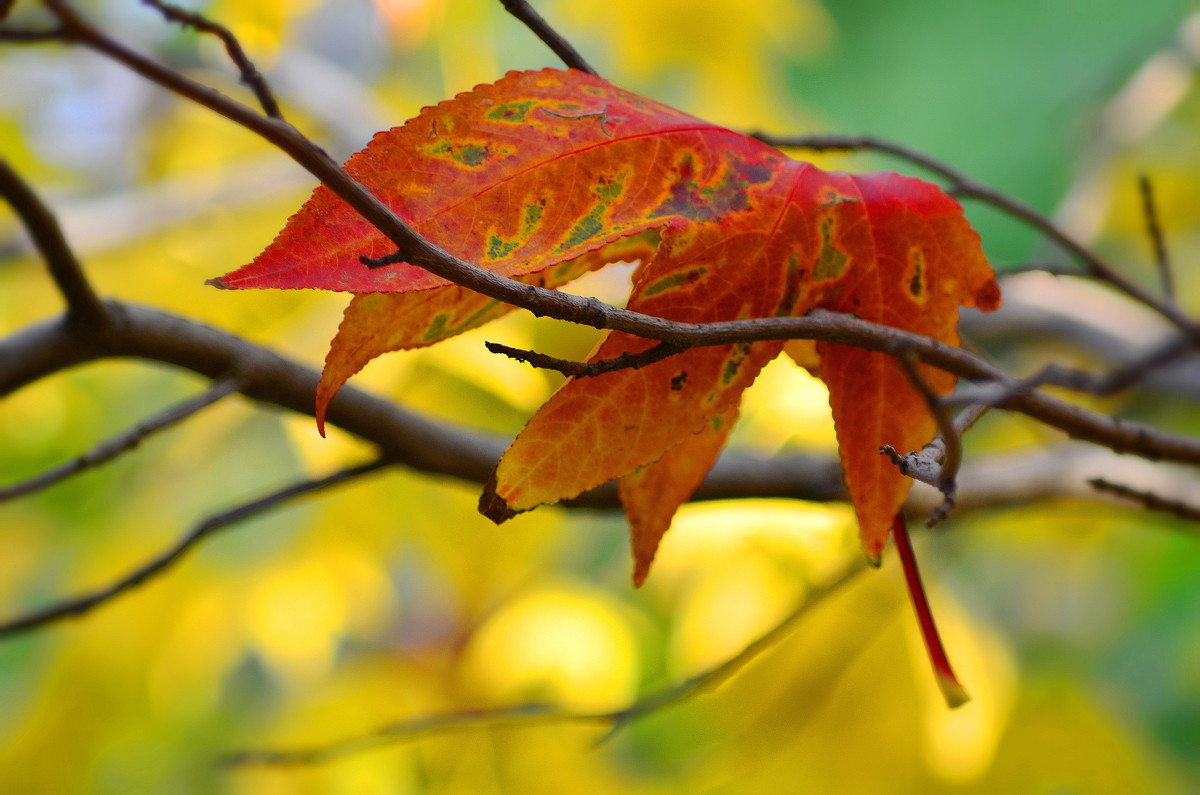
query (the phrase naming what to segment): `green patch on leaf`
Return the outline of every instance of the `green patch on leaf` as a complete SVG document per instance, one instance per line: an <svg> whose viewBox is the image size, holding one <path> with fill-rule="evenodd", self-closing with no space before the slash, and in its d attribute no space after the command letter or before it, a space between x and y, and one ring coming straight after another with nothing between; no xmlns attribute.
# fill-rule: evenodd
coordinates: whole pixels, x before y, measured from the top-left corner
<svg viewBox="0 0 1200 795"><path fill-rule="evenodd" d="M456 160L470 167L475 167L480 165L488 160L489 154L489 149L486 145L482 146L475 144L469 144L458 150L454 155Z"/></svg>
<svg viewBox="0 0 1200 795"><path fill-rule="evenodd" d="M523 123L527 114L534 103L531 99L527 101L508 103L497 106L487 113L487 119L509 123Z"/></svg>
<svg viewBox="0 0 1200 795"><path fill-rule="evenodd" d="M489 239L486 257L492 261L501 259L509 255L512 251L518 247L519 242L506 242L496 235L492 235Z"/></svg>
<svg viewBox="0 0 1200 795"><path fill-rule="evenodd" d="M683 272L678 272L664 277L648 286L642 293L643 297L651 297L695 281L707 273L708 269L702 267Z"/></svg>
<svg viewBox="0 0 1200 795"><path fill-rule="evenodd" d="M543 215L545 201L544 199L527 206L525 212L522 224L522 237L528 237L532 233L539 223Z"/></svg>
<svg viewBox="0 0 1200 795"><path fill-rule="evenodd" d="M814 277L819 280L833 279L841 275L844 271L848 262L848 258L844 252L834 246L833 239L833 233L835 222L831 216L822 219L820 226L821 234L821 249L818 261L814 270Z"/></svg>
<svg viewBox="0 0 1200 795"><path fill-rule="evenodd" d="M429 342L445 336L449 315L443 313L435 316L432 323L422 336L422 341Z"/></svg>
<svg viewBox="0 0 1200 795"><path fill-rule="evenodd" d="M630 173L628 169L613 177L600 176L592 190L599 202L569 231L561 244L556 248L557 252L566 251L581 245L606 230L604 218L614 201L624 193L625 181ZM614 225L606 228L610 232L620 232L622 227Z"/></svg>

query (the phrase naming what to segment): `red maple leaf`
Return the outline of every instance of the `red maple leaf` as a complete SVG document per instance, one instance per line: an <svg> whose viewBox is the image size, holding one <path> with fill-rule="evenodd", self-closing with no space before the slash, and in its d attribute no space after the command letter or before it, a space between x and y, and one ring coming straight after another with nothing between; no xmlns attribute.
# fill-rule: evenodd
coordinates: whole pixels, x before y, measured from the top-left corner
<svg viewBox="0 0 1200 795"><path fill-rule="evenodd" d="M579 71L518 72L426 110L403 126L380 134L346 164L347 171L432 242L467 262L522 281L551 288L617 260L640 260L628 309L686 323L802 315L813 308L842 312L956 345L959 306L998 307L999 293L977 237L954 200L930 183L893 173L858 175L822 171L755 140L651 101ZM567 381L534 416L501 459L481 501L481 511L498 521L541 504L563 500L615 478L633 533L636 581L640 584L676 509L697 488L728 436L742 392L785 343L767 341L690 349L649 366ZM359 257L381 258L394 248L389 240L326 188L320 187L256 261L213 282L227 288L321 288L355 293L327 358L318 393L318 423L337 389L369 360L385 352L428 345L497 317L510 308L404 262L368 269ZM893 357L854 348L818 342L819 371L829 390L843 469L868 558L877 562L912 481L879 453L881 445L914 451L932 439L936 425L924 399ZM654 342L624 333L608 332L591 361L644 350ZM918 364L925 383L941 394L953 388L953 375Z"/></svg>

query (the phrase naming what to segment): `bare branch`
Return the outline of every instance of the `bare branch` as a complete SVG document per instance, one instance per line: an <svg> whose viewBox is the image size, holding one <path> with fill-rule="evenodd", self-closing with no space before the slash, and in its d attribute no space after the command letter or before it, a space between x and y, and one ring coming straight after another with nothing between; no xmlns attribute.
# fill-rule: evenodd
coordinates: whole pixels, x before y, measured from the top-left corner
<svg viewBox="0 0 1200 795"><path fill-rule="evenodd" d="M567 712L549 705L532 703L485 710L467 710L392 723L369 732L314 747L286 750L247 750L231 752L220 760L225 767L265 766L288 766L318 764L357 753L405 742L413 742L449 732L489 727L548 725L559 723L597 723L610 725L601 742L633 721L663 709L683 703L694 696L713 691L785 637L813 609L852 580L866 568L860 556L826 585L811 588L795 609L772 628L730 659L680 683L643 697L626 707L611 711L588 713Z"/></svg>
<svg viewBox="0 0 1200 795"><path fill-rule="evenodd" d="M507 11L523 23L569 67L594 75L599 74L566 39L549 25L543 17L525 0L500 0Z"/></svg>
<svg viewBox="0 0 1200 795"><path fill-rule="evenodd" d="M1180 358L1192 349L1193 343L1184 336L1173 336L1156 345L1137 359L1120 366L1105 374L1095 374L1055 364L1047 365L1032 376L1005 385L991 384L965 390L958 396L945 399L946 405L979 404L1000 407L1016 396L1047 385L1052 385L1099 396L1110 396L1138 383L1155 370Z"/></svg>
<svg viewBox="0 0 1200 795"><path fill-rule="evenodd" d="M72 322L97 327L106 323L108 319L104 306L88 281L81 266L65 238L55 216L25 181L20 178L4 159L0 157L0 193L17 214L45 261L50 274L67 304L69 317Z"/></svg>
<svg viewBox="0 0 1200 795"><path fill-rule="evenodd" d="M217 379L204 393L176 405L120 434L102 442L91 450L70 461L28 479L0 489L0 502L24 496L49 487L91 467L98 466L137 446L149 436L173 426L238 390L241 382L237 377Z"/></svg>
<svg viewBox="0 0 1200 795"><path fill-rule="evenodd" d="M1155 261L1158 267L1164 293L1167 298L1173 301L1175 297L1175 288L1173 274L1166 247L1164 234L1160 224L1155 202L1151 181L1145 173L1139 176L1139 187L1143 205L1143 211L1147 227L1147 231L1155 256Z"/></svg>
<svg viewBox="0 0 1200 795"><path fill-rule="evenodd" d="M208 19L201 14L183 9L162 0L142 0L143 4L150 6L157 10L168 20L193 29L199 32L213 35L221 40L230 59L239 71L241 82L251 89L266 115L270 117L282 120L283 117L278 104L265 79L246 54L239 41L229 29Z"/></svg>
<svg viewBox="0 0 1200 795"><path fill-rule="evenodd" d="M1151 491L1137 489L1102 478L1095 478L1087 480L1089 484L1098 491L1108 493L1140 503L1146 509L1167 513L1180 518L1200 522L1200 507L1195 506L1184 502L1165 498Z"/></svg>
<svg viewBox="0 0 1200 795"><path fill-rule="evenodd" d="M161 575L180 562L194 547L219 530L300 497L320 491L377 470L389 465L385 459L378 459L369 463L345 469L320 479L302 481L255 500L209 517L197 525L169 548L108 585L81 596L68 599L52 605L0 623L0 638L11 636L69 618L79 617L109 602L128 591Z"/></svg>
<svg viewBox="0 0 1200 795"><path fill-rule="evenodd" d="M134 356L182 366L215 379L235 369L249 378L243 394L311 416L317 374L231 335L160 311L109 301L108 310L117 314L113 326L104 334L81 340L60 320L39 324L0 342L0 395L76 363L115 356ZM966 351L924 337L833 312L814 311L802 318L770 318L697 324L678 323L616 309L644 329L650 328L684 346L712 345L769 339L809 338L897 355L907 355L971 381L995 382L1009 388L1020 382L994 365ZM422 444L431 442L429 426L424 420L414 424L409 435L382 433L375 427L396 428L384 415L398 411L394 405L345 388L330 405L329 422L388 448L394 446L407 464L484 483L504 445L498 441L492 460L482 465L477 449L462 460L459 445L476 436L443 428L437 443L450 446L429 449ZM1011 396L1000 407L1026 415L1079 439L1147 458L1200 463L1200 439L1165 432L1146 425L1089 411L1035 390Z"/></svg>

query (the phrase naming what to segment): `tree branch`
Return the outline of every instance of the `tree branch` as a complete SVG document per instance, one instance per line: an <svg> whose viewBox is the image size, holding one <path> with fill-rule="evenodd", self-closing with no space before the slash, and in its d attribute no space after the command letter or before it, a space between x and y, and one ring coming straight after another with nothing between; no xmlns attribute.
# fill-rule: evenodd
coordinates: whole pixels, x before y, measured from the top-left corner
<svg viewBox="0 0 1200 795"><path fill-rule="evenodd" d="M108 318L103 305L88 281L81 266L66 240L55 216L26 182L20 178L4 159L0 157L0 193L16 213L45 260L47 269L67 304L70 322L90 326L100 326L107 322Z"/></svg>
<svg viewBox="0 0 1200 795"><path fill-rule="evenodd" d="M1168 300L1175 301L1175 288L1173 274L1165 242L1164 234L1159 221L1151 182L1147 174L1141 174L1138 181L1147 230L1158 269L1164 294Z"/></svg>
<svg viewBox="0 0 1200 795"><path fill-rule="evenodd" d="M215 36L221 40L230 59L238 70L241 82L250 88L267 117L283 120L280 108L265 79L247 55L239 42L229 29L208 19L199 13L189 11L159 0L142 0L143 4L150 6L159 11L165 19L196 30L201 33L207 33Z"/></svg>
<svg viewBox="0 0 1200 795"><path fill-rule="evenodd" d="M25 329L0 343L0 395L69 366L101 358L132 356L181 366L214 379L235 370L248 378L242 394L311 416L318 374L234 336L163 312L131 304L107 302L116 320L104 333L80 340L60 318ZM916 359L970 380L993 381L1008 388L1021 383L992 364L964 350L906 332L832 312L815 311L802 318L773 318L686 325L649 317L651 324L678 340L699 346L758 340L804 338L844 344L899 356L911 353ZM402 462L427 471L484 482L503 447L497 439L486 463L481 462L475 435L456 429L410 419L402 423L409 433L397 437L395 418L401 412L389 403L349 388L343 390L330 406L329 422L403 456ZM1011 395L1001 407L1019 412L1075 437L1116 450L1156 459L1200 463L1200 440L1087 410L1040 392L1033 391Z"/></svg>
<svg viewBox="0 0 1200 795"><path fill-rule="evenodd" d="M571 43L549 25L543 17L525 0L500 0L505 9L525 25L569 67L594 75L599 74L575 48Z"/></svg>
<svg viewBox="0 0 1200 795"><path fill-rule="evenodd" d="M567 376L579 378L594 377L607 373L627 369L638 369L678 354L683 350L667 343L661 342L639 353L625 353L611 359L590 362L578 362L562 359L533 351L515 348L492 342L486 342L485 346L490 352L504 355L517 361L527 363L536 368L553 370Z"/></svg>
<svg viewBox="0 0 1200 795"><path fill-rule="evenodd" d="M1165 498L1160 495L1148 490L1136 489L1126 485L1110 481L1104 478L1092 478L1087 481L1097 491L1104 492L1139 503L1143 507L1149 510L1163 512L1189 521L1200 522L1200 507L1182 501Z"/></svg>

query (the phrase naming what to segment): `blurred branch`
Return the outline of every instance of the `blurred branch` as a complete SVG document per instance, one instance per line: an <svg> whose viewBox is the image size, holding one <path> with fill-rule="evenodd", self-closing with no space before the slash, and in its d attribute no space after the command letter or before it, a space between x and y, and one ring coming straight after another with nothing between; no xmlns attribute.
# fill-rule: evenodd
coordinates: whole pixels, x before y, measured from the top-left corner
<svg viewBox="0 0 1200 795"><path fill-rule="evenodd" d="M225 377L216 381L203 393L189 400L180 403L120 434L102 442L91 450L70 461L23 481L4 487L0 487L0 502L24 496L49 487L85 470L102 464L136 447L149 436L173 426L238 390L241 381L236 377Z"/></svg>
<svg viewBox="0 0 1200 795"><path fill-rule="evenodd" d="M317 492L388 466L387 460L378 459L369 463L345 469L320 479L302 481L231 509L211 516L198 524L171 547L108 585L81 596L67 599L52 605L0 623L0 638L14 635L65 619L78 617L163 574L182 560L191 549L216 532L302 496Z"/></svg>
<svg viewBox="0 0 1200 795"><path fill-rule="evenodd" d="M165 19L196 30L201 33L207 33L215 36L221 40L230 59L239 71L241 82L250 88L267 116L282 120L282 113L265 79L249 58L232 32L222 25L213 22L197 12L188 11L160 0L142 0L143 4L150 6L159 11Z"/></svg>
<svg viewBox="0 0 1200 795"><path fill-rule="evenodd" d="M403 742L413 742L443 733L489 727L550 725L558 723L592 723L609 724L608 731L600 738L603 742L632 722L663 709L681 704L696 696L714 691L790 633L799 621L826 599L851 581L866 568L863 558L856 556L847 567L828 583L810 589L794 610L767 632L749 644L735 656L684 681L643 697L626 707L617 710L588 713L569 712L547 705L534 703L483 710L465 710L392 723L369 732L318 746L288 750L254 749L230 752L220 760L225 767L310 765L321 763L349 755Z"/></svg>
<svg viewBox="0 0 1200 795"><path fill-rule="evenodd" d="M1164 498L1152 491L1137 489L1102 478L1094 478L1087 481L1090 485L1098 491L1105 492L1136 502L1146 509L1170 514L1183 519L1200 522L1200 508L1182 501Z"/></svg>
<svg viewBox="0 0 1200 795"><path fill-rule="evenodd" d="M500 0L505 9L525 25L569 67L594 75L599 74L570 43L554 29L546 21L526 0Z"/></svg>
<svg viewBox="0 0 1200 795"><path fill-rule="evenodd" d="M68 306L68 317L71 322L91 326L103 325L108 319L104 306L86 278L82 267L69 246L53 213L30 187L12 169L4 159L0 157L0 193L18 216L44 259L51 276Z"/></svg>
<svg viewBox="0 0 1200 795"><path fill-rule="evenodd" d="M1160 224L1155 202L1151 181L1145 173L1139 176L1139 188L1143 205L1143 212L1151 244L1160 276L1164 293L1168 300L1174 301L1175 296L1175 288L1172 270L1168 255L1163 231Z"/></svg>

